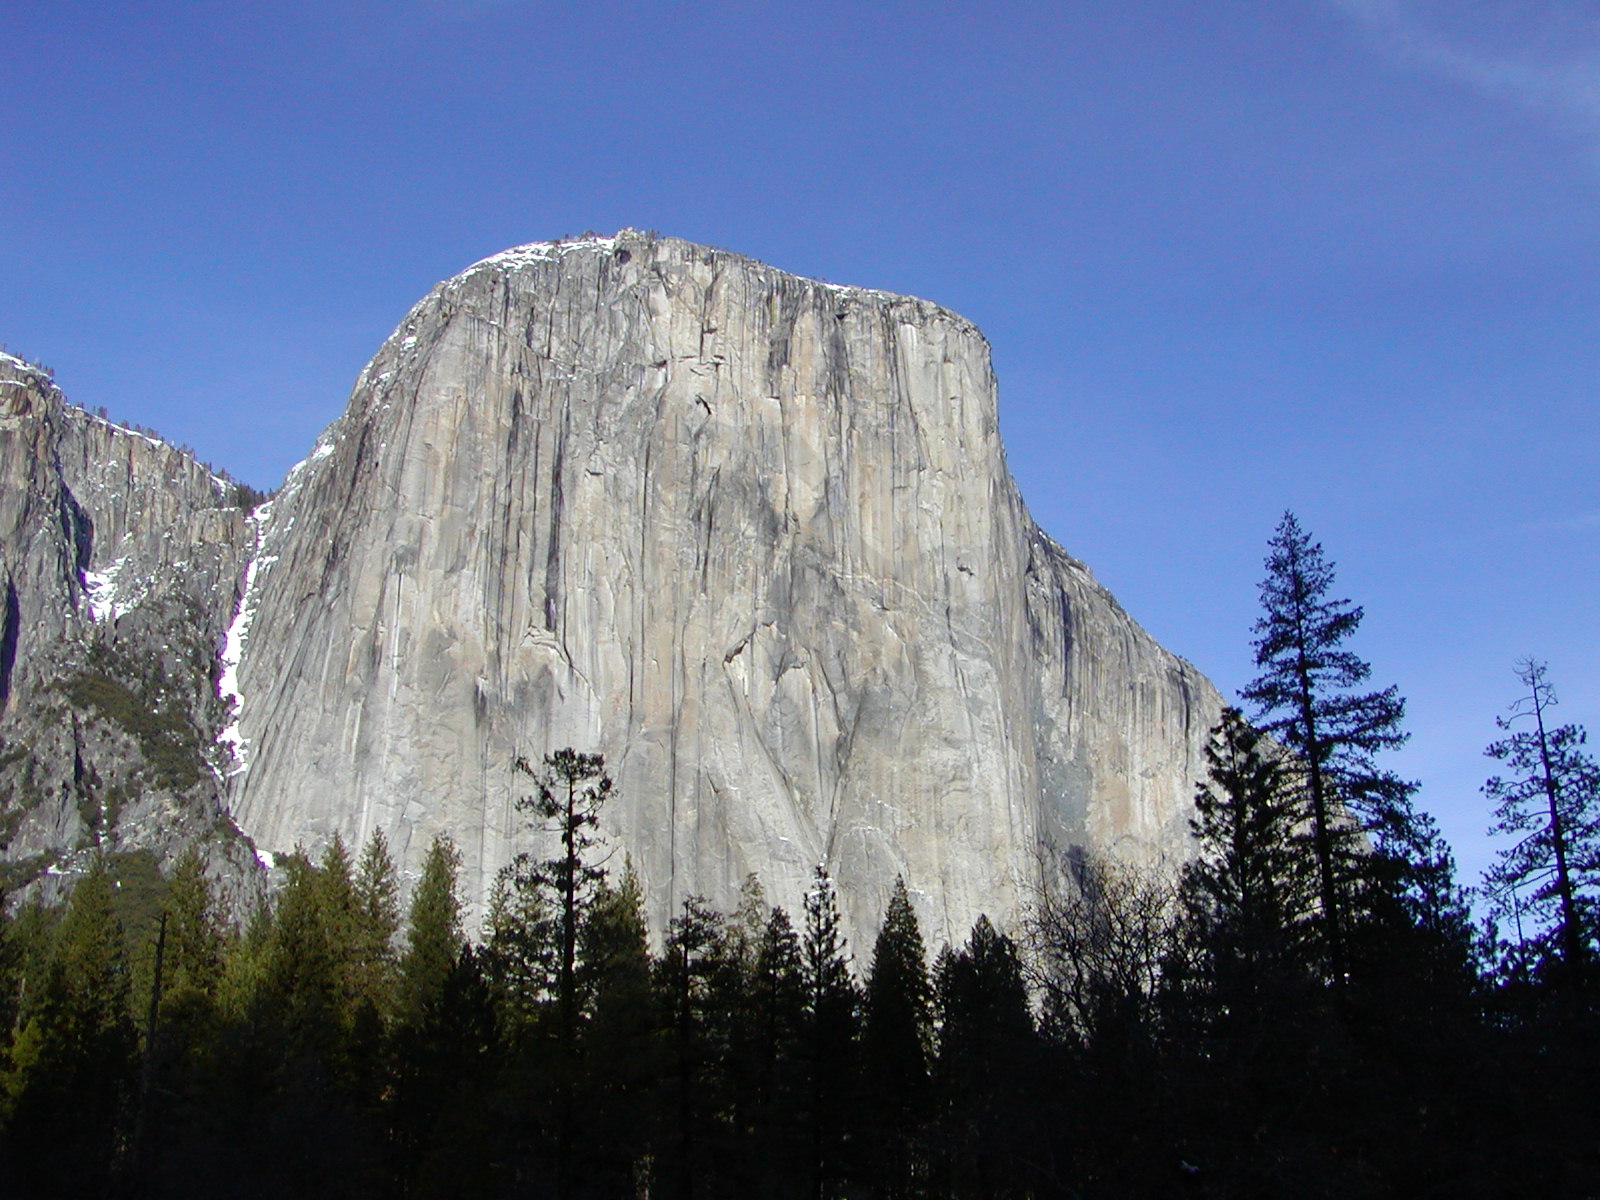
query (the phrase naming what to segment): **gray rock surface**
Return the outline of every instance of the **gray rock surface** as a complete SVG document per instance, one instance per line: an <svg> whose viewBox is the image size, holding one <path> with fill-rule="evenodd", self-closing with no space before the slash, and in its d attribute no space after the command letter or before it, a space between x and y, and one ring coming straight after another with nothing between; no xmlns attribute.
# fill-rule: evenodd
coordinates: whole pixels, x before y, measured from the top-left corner
<svg viewBox="0 0 1600 1200"><path fill-rule="evenodd" d="M228 634L224 689L241 697L227 800L242 829L273 851L384 829L397 855L414 868L434 833L448 830L463 850L468 899L480 905L496 870L533 839L512 807L524 787L511 762L565 746L604 753L618 787L602 827L642 874L656 930L691 893L731 910L745 874L758 873L771 899L796 909L813 864L824 861L840 887L849 933L862 960L896 874L904 874L931 940L962 938L980 912L1011 923L1038 875L1041 848L1081 845L1150 861L1183 855L1190 797L1221 697L1193 667L1160 648L1028 515L1004 463L987 342L967 320L925 301L804 280L733 254L626 230L614 237L521 247L479 263L417 303L359 378L348 407L242 538L254 545L243 602ZM71 595L70 564L52 564L52 587Z"/></svg>
<svg viewBox="0 0 1600 1200"><path fill-rule="evenodd" d="M228 715L217 693L217 646L234 609L248 542L234 487L181 450L68 405L46 372L10 355L0 355L0 865L0 886L36 885L70 877L91 851L147 851L160 860L199 842L236 900L260 890L254 856L220 806L223 761L215 743Z"/></svg>

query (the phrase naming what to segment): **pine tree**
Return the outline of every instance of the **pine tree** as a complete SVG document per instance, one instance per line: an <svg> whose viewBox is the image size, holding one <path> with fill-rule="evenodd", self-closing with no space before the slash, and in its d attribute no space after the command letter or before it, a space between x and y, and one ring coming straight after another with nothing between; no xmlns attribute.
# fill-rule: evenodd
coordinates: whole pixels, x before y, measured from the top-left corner
<svg viewBox="0 0 1600 1200"><path fill-rule="evenodd" d="M213 1001L222 976L227 930L215 903L199 852L192 847L180 857L171 874L167 899L166 958L163 1006L169 1018L207 1008Z"/></svg>
<svg viewBox="0 0 1600 1200"><path fill-rule="evenodd" d="M725 920L700 897L686 897L678 916L672 918L658 970L658 983L670 1050L670 1076L661 1149L669 1164L668 1175L673 1195L689 1200L708 1191L704 1177L712 1160L709 1146L715 1138L714 1122L726 1093L725 1052L717 1009L717 985L728 955Z"/></svg>
<svg viewBox="0 0 1600 1200"><path fill-rule="evenodd" d="M854 1099L850 1092L855 1068L854 1055L859 997L850 969L836 892L824 865L814 868L813 883L804 898L805 923L801 941L801 977L804 999L806 1062L809 1078L809 1110L807 1122L811 1135L811 1177L814 1196L822 1200L847 1170L842 1149Z"/></svg>
<svg viewBox="0 0 1600 1200"><path fill-rule="evenodd" d="M754 1172L760 1194L775 1196L807 1195L799 1181L809 1182L807 1167L813 1148L804 1123L810 1099L807 1041L806 989L800 940L785 909L773 906L764 925L756 951L746 999L746 1024L752 1043L753 1102L750 1120L752 1145L760 1147L760 1160Z"/></svg>
<svg viewBox="0 0 1600 1200"><path fill-rule="evenodd" d="M368 839L356 869L352 895L355 941L352 948L356 991L359 1000L384 1017L392 1015L396 1000L396 964L395 942L400 926L399 879L383 831L379 827Z"/></svg>
<svg viewBox="0 0 1600 1200"><path fill-rule="evenodd" d="M1199 930L1212 984L1220 989L1224 1009L1247 1014L1257 1010L1267 978L1302 963L1306 933L1316 902L1315 856L1300 832L1305 815L1281 754L1273 753L1237 709L1226 707L1207 747L1208 779L1198 785L1190 828L1199 853L1184 871L1184 890L1188 907Z"/></svg>
<svg viewBox="0 0 1600 1200"><path fill-rule="evenodd" d="M528 885L547 896L555 919L556 948L555 995L563 1041L570 1045L575 1036L578 1018L577 949L582 923L605 872L592 862L600 809L612 791L612 781L605 773L603 756L578 753L569 748L545 756L542 769L536 769L525 758L516 759L515 769L536 781L536 795L517 799L517 810L532 813L538 830L559 840L559 853L549 859L526 863Z"/></svg>
<svg viewBox="0 0 1600 1200"><path fill-rule="evenodd" d="M280 861L286 878L256 950L259 961L250 998L258 1020L281 1027L294 1050L321 1056L331 1052L341 1030L345 999L344 950L338 939L348 935L348 908L343 902L350 892L349 873L331 882L299 849ZM348 866L348 859L331 848L323 861Z"/></svg>
<svg viewBox="0 0 1600 1200"><path fill-rule="evenodd" d="M516 800L518 811L531 813L540 832L556 839L559 849L553 857L539 861L520 854L513 864L512 885L548 898L546 910L552 923L556 1017L557 1189L563 1200L574 1192L573 1160L576 1126L574 1102L581 1013L577 974L579 937L606 872L593 862L599 813L613 789L601 756L581 754L569 748L545 756L540 770L521 757L515 761L515 770L535 780L537 794Z"/></svg>
<svg viewBox="0 0 1600 1200"><path fill-rule="evenodd" d="M122 927L113 910L111 880L106 860L98 855L74 889L65 914L52 940L39 983L25 1001L6 1084L5 1154L17 1172L17 1194L105 1194L125 1125L134 1077L136 1035L130 1012L130 979Z"/></svg>
<svg viewBox="0 0 1600 1200"><path fill-rule="evenodd" d="M1543 926L1536 934L1519 936L1519 955L1546 945L1560 960L1568 978L1581 978L1580 966L1590 958L1596 930L1593 891L1600 883L1600 764L1585 750L1586 732L1578 725L1549 726L1549 711L1557 702L1543 663L1528 660L1518 666L1517 677L1530 690L1497 725L1510 735L1492 743L1484 753L1509 767L1510 775L1489 778L1482 790L1496 805L1493 833L1519 837L1518 843L1502 851L1487 877L1500 917L1511 916L1519 926L1525 913ZM1517 890L1531 884L1533 892L1522 900ZM1512 730L1518 721L1531 722L1531 728Z"/></svg>
<svg viewBox="0 0 1600 1200"><path fill-rule="evenodd" d="M341 836L335 833L314 870L308 875L311 903L324 934L333 982L336 1020L344 1027L352 1023L360 1006L363 982L360 960L364 948L352 857Z"/></svg>
<svg viewBox="0 0 1600 1200"><path fill-rule="evenodd" d="M942 1112L938 1131L950 1192L959 1196L984 1197L1024 1194L1019 1174L1016 1146L1027 1139L1026 1087L1027 1065L1037 1050L1021 962L1014 942L994 928L987 916L979 916L966 945L958 951L945 947L935 967L935 986L940 1022L936 1068Z"/></svg>
<svg viewBox="0 0 1600 1200"><path fill-rule="evenodd" d="M555 938L551 903L533 884L529 854L522 852L498 872L492 885L485 916L481 966L511 1041L524 1039L534 1028L555 990Z"/></svg>
<svg viewBox="0 0 1600 1200"><path fill-rule="evenodd" d="M659 1065L659 1034L642 885L630 862L616 887L602 883L580 937L579 982L590 1017L582 1031L584 1048L579 1109L586 1114L581 1173L597 1194L625 1194L648 1157L652 1091Z"/></svg>
<svg viewBox="0 0 1600 1200"><path fill-rule="evenodd" d="M921 931L902 876L897 877L875 945L864 993L861 1051L863 1082L869 1101L864 1114L878 1141L873 1161L882 1194L892 1197L911 1195L915 1171L915 1139L924 1114L932 1031L932 990Z"/></svg>
<svg viewBox="0 0 1600 1200"><path fill-rule="evenodd" d="M425 857L421 875L411 896L406 927L406 946L399 963L401 1018L409 1025L419 1024L429 1009L440 1002L446 982L456 964L464 940L457 884L461 854L447 833L436 834Z"/></svg>
<svg viewBox="0 0 1600 1200"><path fill-rule="evenodd" d="M1401 728L1405 705L1394 686L1377 692L1356 690L1371 676L1369 664L1342 647L1362 622L1363 610L1346 599L1330 598L1335 569L1291 513L1285 513L1271 540L1260 594L1264 613L1256 622L1255 660L1262 673L1241 693L1257 710L1256 724L1293 752L1289 761L1308 806L1318 885L1318 916L1326 973L1338 983L1349 973L1351 922L1363 918L1374 865L1404 868L1419 833L1409 799L1416 786L1375 765L1375 753L1400 746L1408 737ZM1372 839L1372 850L1388 863L1369 857L1363 831Z"/></svg>

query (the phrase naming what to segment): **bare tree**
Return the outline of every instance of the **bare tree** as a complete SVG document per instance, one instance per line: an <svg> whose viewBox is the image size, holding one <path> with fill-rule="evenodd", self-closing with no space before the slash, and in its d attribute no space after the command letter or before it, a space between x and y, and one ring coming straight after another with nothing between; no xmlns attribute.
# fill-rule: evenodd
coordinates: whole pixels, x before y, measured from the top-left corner
<svg viewBox="0 0 1600 1200"><path fill-rule="evenodd" d="M1152 1021L1162 977L1187 953L1181 933L1179 888L1173 872L1139 866L1116 859L1073 853L1047 864L1023 925L1031 980L1043 999L1045 1025L1052 1035L1091 1043L1113 1024Z"/></svg>

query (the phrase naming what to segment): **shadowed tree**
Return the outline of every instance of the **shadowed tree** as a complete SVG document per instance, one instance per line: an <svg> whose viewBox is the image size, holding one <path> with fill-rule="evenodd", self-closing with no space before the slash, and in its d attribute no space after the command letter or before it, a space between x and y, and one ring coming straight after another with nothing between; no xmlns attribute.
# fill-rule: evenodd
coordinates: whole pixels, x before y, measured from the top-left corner
<svg viewBox="0 0 1600 1200"><path fill-rule="evenodd" d="M556 1189L563 1198L574 1195L575 1095L582 1010L578 976L578 940L606 872L595 861L599 813L613 786L601 756L581 754L569 748L547 755L538 769L523 757L515 760L514 769L535 781L536 794L517 798L516 809L530 815L533 832L554 845L554 853L543 860L530 851L521 851L499 875L491 901L486 964L490 978L514 1024L521 1027L525 1090L553 1093ZM540 1066L533 1061L543 1051L527 1036L538 1032L549 1039L554 1059ZM553 1008L553 1022L545 1022L542 1007ZM538 1111L537 1103L528 1104L530 1116Z"/></svg>
<svg viewBox="0 0 1600 1200"><path fill-rule="evenodd" d="M801 978L804 1000L805 1061L808 1073L808 1110L805 1121L810 1132L812 1194L820 1200L832 1191L848 1168L844 1160L855 1068L855 1046L859 997L849 965L836 892L824 865L814 868L813 882L804 899L805 922L801 942Z"/></svg>
<svg viewBox="0 0 1600 1200"><path fill-rule="evenodd" d="M961 950L944 949L935 967L935 986L940 1022L936 1071L941 1108L938 1131L945 1186L950 1195L979 1199L1025 1194L1020 1147L1028 1141L1027 1064L1038 1051L1021 964L1014 942L996 930L987 917L981 915Z"/></svg>
<svg viewBox="0 0 1600 1200"><path fill-rule="evenodd" d="M111 881L105 860L97 855L88 872L79 880L51 944L37 987L24 1000L5 1084L6 1117L0 1177L14 1195L102 1195L108 1188L134 1079L135 1032L129 1009L130 982L121 926L113 910Z"/></svg>
<svg viewBox="0 0 1600 1200"><path fill-rule="evenodd" d="M1027 915L1026 932L1032 977L1041 995L1045 1027L1056 1040L1082 1047L1152 1035L1159 983L1182 947L1175 915L1179 895L1169 873L1094 855L1068 854L1048 868ZM985 926L986 936L997 936L991 926Z"/></svg>
<svg viewBox="0 0 1600 1200"><path fill-rule="evenodd" d="M861 1115L871 1140L866 1158L881 1194L890 1198L913 1195L918 1164L917 1135L927 1114L928 1060L932 1035L932 990L921 931L902 876L897 877L874 948L864 993L861 1045L862 1082L867 1100Z"/></svg>
<svg viewBox="0 0 1600 1200"><path fill-rule="evenodd" d="M580 1173L590 1194L623 1196L640 1177L648 1157L652 1090L659 1067L658 1025L642 885L629 862L617 887L602 883L580 937L579 982L589 1017L582 1031L584 1047L579 1105L586 1116Z"/></svg>
<svg viewBox="0 0 1600 1200"><path fill-rule="evenodd" d="M1497 915L1520 921L1524 913L1544 927L1529 940L1561 961L1565 978L1580 979L1595 936L1594 904L1588 893L1600 883L1600 764L1585 750L1586 732L1578 725L1550 726L1549 713L1557 702L1543 663L1528 660L1518 666L1517 676L1529 691L1497 725L1509 735L1491 744L1484 752L1509 770L1486 781L1482 791L1496 806L1493 833L1519 837L1517 843L1501 852L1486 881L1497 900ZM1518 953L1525 958L1529 945L1519 944ZM1518 889L1532 887L1524 900Z"/></svg>
<svg viewBox="0 0 1600 1200"><path fill-rule="evenodd" d="M1342 646L1361 624L1363 608L1331 596L1335 568L1290 512L1285 513L1270 541L1266 577L1259 587L1263 614L1255 623L1255 662L1261 673L1241 694L1257 708L1256 724L1293 752L1286 762L1305 798L1317 871L1319 925L1326 978L1342 984L1349 970L1351 921L1370 900L1363 895L1373 864L1363 830L1372 838L1371 850L1400 864L1410 852L1415 833L1410 798L1415 786L1375 766L1374 754L1402 745L1404 704L1395 686L1379 691L1359 690L1372 674L1367 663Z"/></svg>
<svg viewBox="0 0 1600 1200"><path fill-rule="evenodd" d="M712 1147L718 1141L716 1123L723 1111L726 1094L724 1028L718 1018L718 982L724 972L729 949L724 918L699 897L690 896L671 922L657 972L670 1061L665 1065L669 1074L661 1107L663 1173L671 1195L687 1200L712 1191L707 1178L713 1167Z"/></svg>
<svg viewBox="0 0 1600 1200"><path fill-rule="evenodd" d="M810 1100L806 1005L807 997L800 940L784 908L772 907L762 929L748 983L745 1014L746 1031L752 1039L753 1060L748 1067L753 1077L752 1141L762 1149L755 1173L763 1197L806 1197L811 1180L807 1167L813 1147L803 1119Z"/></svg>
<svg viewBox="0 0 1600 1200"><path fill-rule="evenodd" d="M455 967L463 944L459 898L456 891L461 856L449 834L439 833L430 844L419 880L411 895L406 930L406 946L399 963L401 1019L415 1026L440 999L447 978Z"/></svg>
<svg viewBox="0 0 1600 1200"><path fill-rule="evenodd" d="M1187 910L1203 954L1208 985L1216 991L1220 1010L1246 1016L1259 1013L1269 979L1301 967L1317 898L1316 854L1301 833L1305 818L1301 793L1292 787L1282 755L1268 748L1261 733L1250 726L1236 708L1226 708L1205 749L1209 776L1197 789L1190 830L1199 854L1185 869L1183 886Z"/></svg>

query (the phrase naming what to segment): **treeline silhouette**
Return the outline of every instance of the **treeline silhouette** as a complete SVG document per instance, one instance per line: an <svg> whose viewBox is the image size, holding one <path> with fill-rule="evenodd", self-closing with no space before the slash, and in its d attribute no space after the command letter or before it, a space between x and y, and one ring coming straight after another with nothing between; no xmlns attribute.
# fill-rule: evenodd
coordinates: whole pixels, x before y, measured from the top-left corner
<svg viewBox="0 0 1600 1200"><path fill-rule="evenodd" d="M530 846L498 876L479 938L465 937L453 843L437 838L407 896L380 832L355 857L337 837L319 857L288 856L275 898L238 928L227 919L193 851L163 880L149 856L102 854L59 909L22 905L0 923L0 1028L10 1031L0 1069L0 1194L22 1196L962 1198L1200 1196L1584 1196L1600 1188L1600 1049L1594 907L1600 779L1577 727L1553 727L1543 668L1524 669L1532 693L1489 752L1507 772L1485 786L1502 826L1522 835L1490 877L1498 924L1475 929L1448 852L1407 783L1380 769L1374 756L1402 740L1403 704L1393 690L1363 691L1369 669L1343 647L1361 610L1330 595L1333 568L1289 515L1270 546L1249 719L1230 708L1213 731L1192 818L1193 852L1182 871L1143 869L1069 847L1040 856L1037 888L1015 930L979 919L964 941L930 957L905 880L897 882L864 959L845 946L833 884L819 866L797 915L770 905L753 877L729 914L691 896L653 942L638 878L598 836L611 785L600 757L568 751L518 763Z"/></svg>

